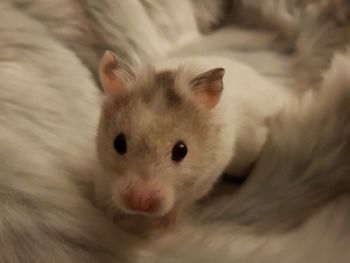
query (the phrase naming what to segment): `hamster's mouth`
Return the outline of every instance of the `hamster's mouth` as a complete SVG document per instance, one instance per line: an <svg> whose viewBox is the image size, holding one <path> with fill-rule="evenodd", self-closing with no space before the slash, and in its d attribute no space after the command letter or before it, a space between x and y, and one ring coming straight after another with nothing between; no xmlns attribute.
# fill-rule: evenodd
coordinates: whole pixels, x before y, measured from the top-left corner
<svg viewBox="0 0 350 263"><path fill-rule="evenodd" d="M136 216L148 218L155 218L153 219L159 218L163 216L164 216L164 214L160 214L144 212L138 211L129 210L127 211L123 211L123 214L126 216Z"/></svg>
<svg viewBox="0 0 350 263"><path fill-rule="evenodd" d="M153 217L137 214L132 215L124 212L120 211L113 217L112 222L125 232L129 233L138 237L145 238L154 237L155 233L158 235L169 230L176 225L177 219L177 210L178 209L174 208L166 214L162 216L157 217Z"/></svg>
<svg viewBox="0 0 350 263"><path fill-rule="evenodd" d="M109 211L109 213L105 211L107 218L108 219L115 224L116 224L123 227L123 226L127 225L131 227L140 227L143 225L147 225L153 222L155 222L151 224L159 224L156 222L163 222L163 218L167 216L165 215L157 216L144 213L130 213L125 211L121 209L113 209L113 212Z"/></svg>
<svg viewBox="0 0 350 263"><path fill-rule="evenodd" d="M116 204L115 206L118 211L115 213L118 218L133 217L139 217L152 219L156 219L161 218L168 214L169 212L170 211L165 211L158 209L156 209L152 211L146 211L134 210L129 208L124 204Z"/></svg>

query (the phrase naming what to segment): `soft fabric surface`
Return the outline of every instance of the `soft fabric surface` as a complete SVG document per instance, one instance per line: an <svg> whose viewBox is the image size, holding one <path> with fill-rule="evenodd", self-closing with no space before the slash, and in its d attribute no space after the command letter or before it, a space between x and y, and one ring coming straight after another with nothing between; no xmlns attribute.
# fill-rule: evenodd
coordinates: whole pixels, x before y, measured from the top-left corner
<svg viewBox="0 0 350 263"><path fill-rule="evenodd" d="M333 57L334 52L343 49L347 42L347 4L340 6L313 5L307 7L299 3L315 1L218 1L214 1L120 0L2 0L0 4L0 143L2 149L0 155L0 262L255 262L348 262L350 243L347 233L350 229L349 221L349 123L350 81L347 75L350 69L348 52ZM249 65L267 78L292 91L302 92L303 99L293 101L277 118L270 121L272 129L268 142L248 180L237 195L219 198L203 208L181 230L145 247L141 241L122 232L105 219L103 214L93 206L88 178L94 159L95 133L101 94L96 76L97 62L105 49L110 49L131 63L141 63L169 56L185 56L191 54L221 55ZM322 74L329 70L324 80Z"/></svg>

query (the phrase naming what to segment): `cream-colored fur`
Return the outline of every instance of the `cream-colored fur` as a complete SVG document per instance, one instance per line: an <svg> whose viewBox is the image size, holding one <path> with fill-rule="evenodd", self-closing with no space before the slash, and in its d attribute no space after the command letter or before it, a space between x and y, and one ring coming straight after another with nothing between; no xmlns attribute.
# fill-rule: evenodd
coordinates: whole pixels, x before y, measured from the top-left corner
<svg viewBox="0 0 350 263"><path fill-rule="evenodd" d="M217 140L223 140L226 149L222 156L222 160L230 160L229 165L225 168L225 172L232 175L241 175L248 170L258 156L263 145L268 132L266 127L268 119L276 114L291 96L285 87L278 86L264 78L250 67L243 64L231 60L216 56L206 57L187 57L175 58L168 61L163 61L156 65L158 70L176 69L177 67L182 66L190 72L199 74L209 69L221 67L225 69L225 75L223 81L224 85L224 89L219 103L214 110L215 114L213 118L221 121L227 125L222 134L217 136Z"/></svg>
<svg viewBox="0 0 350 263"><path fill-rule="evenodd" d="M156 59L176 52L180 55L192 54L221 55L250 65L264 76L278 83L285 83L294 78L292 57L274 50L274 32L248 30L233 23L235 27L221 28L205 36L200 36L195 21L188 10L191 2L151 1L153 11L147 8L146 1L2 0L0 4L0 138L1 142L0 165L0 262L135 262L140 243L132 235L127 235L111 224L93 204L91 185L83 178L91 172L87 164L92 164L89 154L94 152L95 129L100 105L96 73L99 59L105 49L111 49L130 63L143 62ZM305 147L304 133L299 133L299 116L303 116L296 103L293 115L277 126L271 138L283 138L276 144L269 144L275 157L271 158L268 151L263 154L261 176L257 182L245 185L251 189L233 205L226 199L221 206L213 206L214 210L207 210L213 224L195 225L177 236L170 236L167 242L161 241L160 246L142 253L139 262L145 262L147 254L155 254L154 261L208 262L331 262L342 263L348 261L349 242L347 238L348 206L346 198L343 203L333 200L336 210L324 205L324 198L347 183L335 180L332 187L327 187L328 178L346 178L348 164L347 153L325 160L321 153L337 152L338 146L348 142L346 125L341 121L347 114L347 93L343 90L337 98L328 94L322 96L324 101L346 101L343 107L320 107L303 122L303 131L311 130L316 143ZM348 67L340 54L331 74L335 78L328 84L331 90L342 82L347 86ZM288 227L294 227L293 232L284 232L270 244L269 240L282 222ZM306 38L301 46L313 50L324 43L322 39L308 46L310 39ZM324 151L308 151L314 144L330 146ZM149 14L156 15L155 10L168 14L155 22ZM295 228L295 219L299 222L311 221L299 229ZM319 175L323 178L322 191L317 191ZM317 105L320 97L316 94L310 105ZM323 207L327 212L317 215L317 206ZM262 221L262 233L253 225ZM318 171L311 181L308 175L310 171ZM319 120L315 126L310 121L315 117ZM316 208L308 201L318 200ZM320 47L318 54L324 55L324 49ZM218 231L220 227L231 232ZM310 32L320 32L318 27ZM330 132L324 127L334 127ZM308 192L309 186L316 190ZM243 248L247 253L241 257ZM330 59L331 51L325 58ZM241 229L242 223L248 227ZM199 20L206 21L202 15ZM247 11L247 16L254 17Z"/></svg>
<svg viewBox="0 0 350 263"><path fill-rule="evenodd" d="M147 216L162 217L176 208L177 214L210 192L220 175L224 172L230 175L245 176L256 160L265 142L268 132L267 121L278 112L291 96L283 87L279 87L268 81L247 66L219 57L192 57L160 61L155 63L155 69L149 66L127 73L127 66L123 66L123 62L107 52L101 63L100 77L107 94L107 97L103 106L97 138L97 147L101 168L95 176L97 200L102 207L107 207L109 213L141 214ZM192 101L196 95L192 93L191 81L202 74L216 68L222 68L226 71L223 80L223 89L218 103L212 109L200 108L196 100ZM155 212L149 213L128 208L126 199L129 195L143 191L156 191L161 203ZM171 149L179 139L187 145L189 154L179 164L171 159ZM121 156L113 147L114 138L121 132L127 137L127 152ZM110 63L116 67L110 68Z"/></svg>

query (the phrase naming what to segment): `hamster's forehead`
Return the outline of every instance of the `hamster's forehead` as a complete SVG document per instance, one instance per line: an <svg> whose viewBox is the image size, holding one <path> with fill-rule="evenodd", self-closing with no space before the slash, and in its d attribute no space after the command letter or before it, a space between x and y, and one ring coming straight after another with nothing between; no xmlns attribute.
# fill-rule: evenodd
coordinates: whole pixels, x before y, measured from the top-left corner
<svg viewBox="0 0 350 263"><path fill-rule="evenodd" d="M201 133L206 124L208 117L202 112L185 96L178 91L191 88L184 83L176 83L177 72L171 71L160 72L141 77L133 83L128 92L123 97L107 100L104 109L104 114L110 125L114 126L118 129L133 131L138 131L146 133L161 134L167 133L169 135L178 133L191 132Z"/></svg>

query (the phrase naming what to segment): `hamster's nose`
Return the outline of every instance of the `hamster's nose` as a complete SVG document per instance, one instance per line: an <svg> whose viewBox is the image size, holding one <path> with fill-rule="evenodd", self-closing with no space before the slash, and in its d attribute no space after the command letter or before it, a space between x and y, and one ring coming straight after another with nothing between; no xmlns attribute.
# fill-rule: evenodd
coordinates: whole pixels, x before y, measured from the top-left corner
<svg viewBox="0 0 350 263"><path fill-rule="evenodd" d="M161 202L159 196L154 192L130 192L126 197L126 202L130 209L141 212L150 213L155 212L159 207Z"/></svg>

